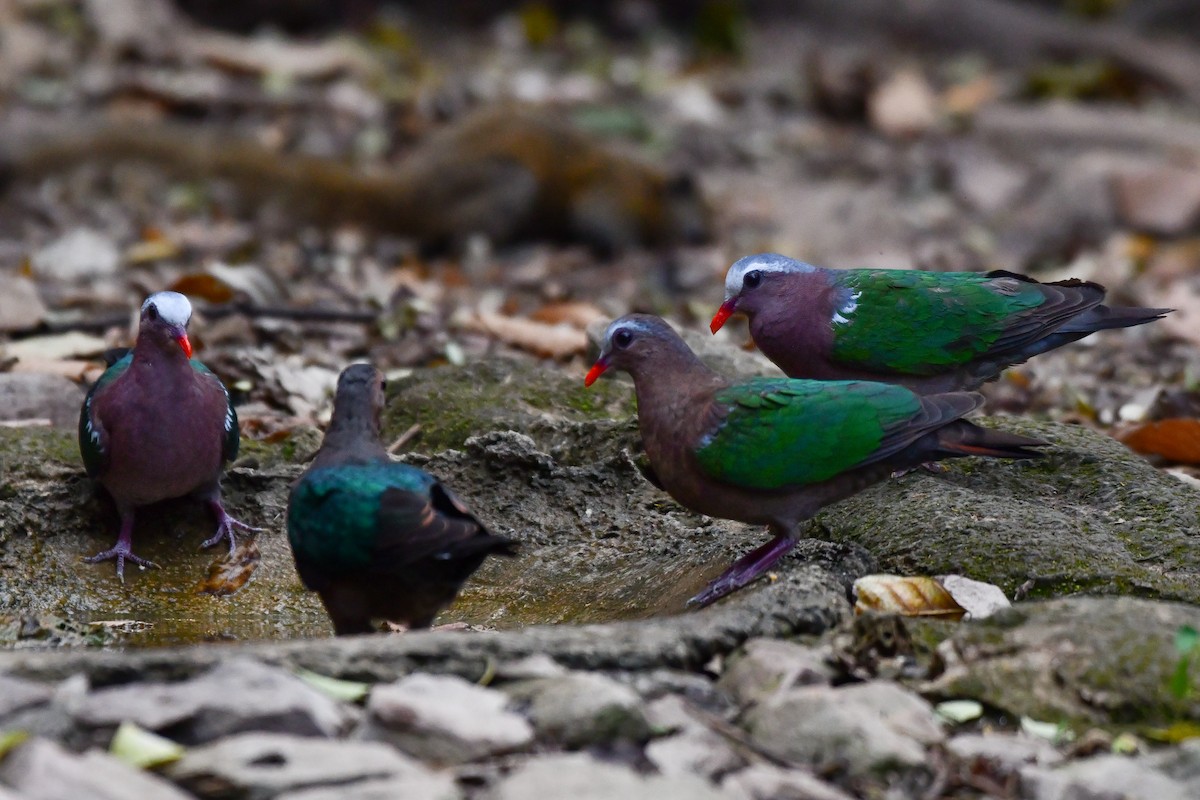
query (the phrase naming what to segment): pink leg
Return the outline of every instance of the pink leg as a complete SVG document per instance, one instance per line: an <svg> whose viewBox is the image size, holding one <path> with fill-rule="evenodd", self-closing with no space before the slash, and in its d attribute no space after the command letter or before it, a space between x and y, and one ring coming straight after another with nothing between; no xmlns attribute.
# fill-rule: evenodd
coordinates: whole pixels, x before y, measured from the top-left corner
<svg viewBox="0 0 1200 800"><path fill-rule="evenodd" d="M116 545L112 548L83 559L88 563L97 563L108 560L117 559L117 576L123 582L124 562L128 560L142 567L158 567L153 562L135 555L131 550L134 515L132 511L121 514L121 524L119 536Z"/></svg>
<svg viewBox="0 0 1200 800"><path fill-rule="evenodd" d="M783 534L778 534L767 543L737 560L733 565L712 582L701 592L689 600L687 604L703 607L751 583L772 567L788 552L794 547L796 540L790 536Z"/></svg>
<svg viewBox="0 0 1200 800"><path fill-rule="evenodd" d="M234 518L227 514L219 498L207 500L208 504L213 511L217 519L218 525L216 534L202 543L202 547L207 548L215 545L228 536L230 546L230 554L232 555L236 546L234 527L254 532L261 532L261 528L253 527Z"/></svg>

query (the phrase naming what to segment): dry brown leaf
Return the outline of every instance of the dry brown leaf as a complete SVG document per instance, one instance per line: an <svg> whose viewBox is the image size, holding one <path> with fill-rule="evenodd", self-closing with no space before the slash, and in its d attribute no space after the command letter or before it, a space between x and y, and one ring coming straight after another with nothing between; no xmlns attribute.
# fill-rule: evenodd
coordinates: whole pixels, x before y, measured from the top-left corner
<svg viewBox="0 0 1200 800"><path fill-rule="evenodd" d="M13 357L23 360L59 360L100 355L108 346L103 338L78 332L68 332L27 338L4 345L2 349L6 357Z"/></svg>
<svg viewBox="0 0 1200 800"><path fill-rule="evenodd" d="M582 330L597 319L606 319L610 316L591 303L575 301L553 302L543 306L532 313L529 318L535 321L551 324L568 323Z"/></svg>
<svg viewBox="0 0 1200 800"><path fill-rule="evenodd" d="M178 244L170 239L162 238L150 238L136 243L127 248L125 252L125 259L129 264L134 265L175 258L180 254L181 250Z"/></svg>
<svg viewBox="0 0 1200 800"><path fill-rule="evenodd" d="M221 596L228 596L238 591L249 579L257 568L261 560L261 554L254 540L243 540L235 549L233 553L217 560L210 567L207 577L199 582L196 587L196 592Z"/></svg>
<svg viewBox="0 0 1200 800"><path fill-rule="evenodd" d="M275 75L300 80L329 78L343 73L368 74L373 68L373 61L365 51L344 40L330 40L310 42L236 36L212 32L189 36L182 41L191 54L227 71L259 75Z"/></svg>
<svg viewBox="0 0 1200 800"><path fill-rule="evenodd" d="M999 89L994 78L989 75L984 75L965 82L950 86L941 94L941 107L945 113L955 116L969 116L998 96Z"/></svg>
<svg viewBox="0 0 1200 800"><path fill-rule="evenodd" d="M1171 418L1139 425L1118 435L1118 439L1136 452L1146 455L1157 455L1174 462L1189 464L1200 464L1200 418Z"/></svg>
<svg viewBox="0 0 1200 800"><path fill-rule="evenodd" d="M11 368L12 372L44 373L62 376L79 383L90 384L99 378L105 368L101 365L87 360L23 358L15 363Z"/></svg>
<svg viewBox="0 0 1200 800"><path fill-rule="evenodd" d="M915 616L938 617L953 621L961 619L966 612L936 579L925 576L868 575L855 581L854 588L856 596L855 613L860 614L870 611Z"/></svg>
<svg viewBox="0 0 1200 800"><path fill-rule="evenodd" d="M172 284L169 289L186 295L190 297L203 299L211 303L226 303L233 299L235 294L233 289L227 284L214 276L204 273L190 273L181 277Z"/></svg>
<svg viewBox="0 0 1200 800"><path fill-rule="evenodd" d="M504 342L543 357L562 358L584 352L587 345L587 335L582 331L566 323L550 324L525 318L509 317L488 312L478 312L471 324L473 328L494 336Z"/></svg>

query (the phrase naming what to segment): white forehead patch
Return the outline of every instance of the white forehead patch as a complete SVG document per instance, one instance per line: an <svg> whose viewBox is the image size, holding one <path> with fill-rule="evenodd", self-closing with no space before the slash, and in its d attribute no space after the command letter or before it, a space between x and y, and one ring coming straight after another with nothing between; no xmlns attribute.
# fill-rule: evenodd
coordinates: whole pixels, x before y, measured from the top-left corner
<svg viewBox="0 0 1200 800"><path fill-rule="evenodd" d="M192 313L192 307L185 295L172 291L166 291L153 294L146 299L142 307L142 314L152 303L156 308L161 319L168 324L173 326L186 327Z"/></svg>
<svg viewBox="0 0 1200 800"><path fill-rule="evenodd" d="M628 315L619 318L610 323L605 332L604 339L605 345L611 343L613 334L618 330L622 328L641 333L647 333L651 331L651 326L644 321Z"/></svg>
<svg viewBox="0 0 1200 800"><path fill-rule="evenodd" d="M728 270L725 283L725 290L727 299L741 293L744 277L747 272L755 270L765 273L795 273L800 274L812 272L817 268L812 265L798 261L779 254L771 253L764 253L745 257L735 262Z"/></svg>

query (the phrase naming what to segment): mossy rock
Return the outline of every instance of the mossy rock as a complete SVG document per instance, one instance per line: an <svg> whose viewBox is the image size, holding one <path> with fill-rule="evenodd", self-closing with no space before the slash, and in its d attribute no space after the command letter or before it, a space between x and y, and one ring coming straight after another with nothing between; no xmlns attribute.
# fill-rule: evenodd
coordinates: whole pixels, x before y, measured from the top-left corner
<svg viewBox="0 0 1200 800"><path fill-rule="evenodd" d="M859 544L871 552L886 572L915 575L959 574L998 585L1011 596L1020 586L1031 598L1082 594L1124 594L1200 603L1200 491L1157 469L1113 439L1083 427L1005 417L982 420L984 424L1049 441L1043 458L1025 461L972 458L945 462L946 472L934 475L919 471L879 484L820 513L809 533L820 538Z"/></svg>
<svg viewBox="0 0 1200 800"><path fill-rule="evenodd" d="M1178 692L1171 681L1184 657L1175 648L1176 635L1183 626L1200 627L1200 609L1192 606L1130 598L1092 597L1025 603L986 619L965 623L938 649L946 666L943 673L922 690L940 699L975 699L1009 714L1082 728L1098 724L1113 728L1130 727L1149 733L1183 723L1200 724L1200 687L1193 653L1185 691Z"/></svg>

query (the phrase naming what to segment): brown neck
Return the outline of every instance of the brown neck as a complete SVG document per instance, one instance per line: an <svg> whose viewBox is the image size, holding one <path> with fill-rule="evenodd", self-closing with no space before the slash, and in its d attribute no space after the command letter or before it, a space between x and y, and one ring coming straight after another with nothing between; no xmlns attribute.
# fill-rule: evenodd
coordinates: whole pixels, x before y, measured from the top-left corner
<svg viewBox="0 0 1200 800"><path fill-rule="evenodd" d="M318 453L313 463L314 468L331 463L339 464L349 462L370 463L389 460L387 451L381 442L379 426L372 412L348 404L344 406L337 406Z"/></svg>

